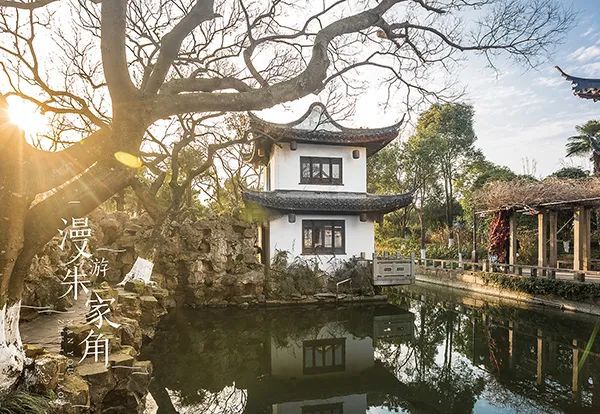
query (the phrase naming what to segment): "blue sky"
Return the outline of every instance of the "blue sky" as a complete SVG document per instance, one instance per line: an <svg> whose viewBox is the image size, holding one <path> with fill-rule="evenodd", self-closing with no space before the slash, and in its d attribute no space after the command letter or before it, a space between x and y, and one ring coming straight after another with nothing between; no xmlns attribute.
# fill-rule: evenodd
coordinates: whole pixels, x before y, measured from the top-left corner
<svg viewBox="0 0 600 414"><path fill-rule="evenodd" d="M482 57L468 54L458 73L450 73L465 89L464 100L475 107L475 130L478 137L477 145L491 161L508 167L518 173L531 173L540 178L566 166L580 166L590 171L591 164L588 158L565 158L565 143L568 137L575 134L575 126L591 119L600 118L600 102L579 99L572 94L570 83L563 78L555 68L556 64L573 75L587 77L600 77L600 0L560 0L579 13L577 20L562 44L557 47L547 61L535 69L527 68L501 57L493 59L498 71L488 68ZM402 117L402 109L397 106L385 110L375 102L381 102L381 89L373 88L358 99L353 119L341 122L347 126L366 127L375 127L393 124ZM301 100L263 112L262 117L277 122L287 122L299 117L316 97L312 95ZM402 136L407 137L412 131L412 127L408 126ZM418 114L412 114L412 123L416 120Z"/></svg>
<svg viewBox="0 0 600 414"><path fill-rule="evenodd" d="M476 59L470 59L461 78L467 89L468 101L474 105L476 113L475 127L478 138L478 145L489 159L498 164L505 165L518 172L523 172L524 160L529 159L529 165L536 164L536 176L546 175L564 166L579 165L590 168L589 161L585 159L565 159L565 140L575 133L574 126L594 118L600 118L600 102L579 99L573 96L568 82L563 79L553 66L559 65L565 71L579 76L600 77L600 0L572 0L573 7L581 13L575 25L569 33L565 43L559 47L549 61L535 70L529 70L507 62L500 62L500 72L498 76Z"/></svg>

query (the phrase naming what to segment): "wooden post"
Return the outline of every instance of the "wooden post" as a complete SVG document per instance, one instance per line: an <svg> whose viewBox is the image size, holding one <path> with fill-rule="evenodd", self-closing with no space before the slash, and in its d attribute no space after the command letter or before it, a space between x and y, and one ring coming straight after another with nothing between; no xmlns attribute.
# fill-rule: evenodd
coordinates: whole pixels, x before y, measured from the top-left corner
<svg viewBox="0 0 600 414"><path fill-rule="evenodd" d="M591 217L590 210L583 207L576 207L574 214L574 253L573 270L587 272L590 268L590 260L591 242L590 238L591 228Z"/></svg>
<svg viewBox="0 0 600 414"><path fill-rule="evenodd" d="M508 332L509 336L508 341L509 339L509 368L512 370L514 367L514 355L515 325L513 321L509 321L509 328Z"/></svg>
<svg viewBox="0 0 600 414"><path fill-rule="evenodd" d="M583 262L584 266L582 270L585 272L592 270L591 257L592 259L591 252L591 215L592 211L588 208L584 209L585 217L584 215L585 233L585 239L583 245L584 249L583 254Z"/></svg>
<svg viewBox="0 0 600 414"><path fill-rule="evenodd" d="M512 211L509 220L509 227L510 231L509 242L509 265L516 265L517 261L517 214Z"/></svg>
<svg viewBox="0 0 600 414"><path fill-rule="evenodd" d="M472 259L473 263L478 261L477 252L477 214L475 213L475 209L473 206L473 214L472 219L473 223L472 238Z"/></svg>
<svg viewBox="0 0 600 414"><path fill-rule="evenodd" d="M549 251L548 266L553 268L557 268L558 250L558 238L557 234L558 228L558 215L557 211L550 211L548 214L549 240Z"/></svg>
<svg viewBox="0 0 600 414"><path fill-rule="evenodd" d="M579 371L579 354L580 352L578 346L578 342L575 338L572 342L573 353L572 362L572 390L575 396L579 393L579 376L580 378Z"/></svg>
<svg viewBox="0 0 600 414"><path fill-rule="evenodd" d="M542 385L544 382L543 357L544 351L544 346L543 333L541 329L538 329L537 334L537 360L536 381L537 385Z"/></svg>
<svg viewBox="0 0 600 414"><path fill-rule="evenodd" d="M547 240L546 235L548 216L546 212L540 211L537 216L538 220L538 266L543 268L547 267ZM542 270L540 276L545 275L545 270Z"/></svg>

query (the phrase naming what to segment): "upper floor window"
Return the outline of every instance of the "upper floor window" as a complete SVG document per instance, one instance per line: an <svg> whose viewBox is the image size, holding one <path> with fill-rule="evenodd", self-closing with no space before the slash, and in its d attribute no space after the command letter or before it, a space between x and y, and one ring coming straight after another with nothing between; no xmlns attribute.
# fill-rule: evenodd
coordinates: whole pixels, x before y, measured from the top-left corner
<svg viewBox="0 0 600 414"><path fill-rule="evenodd" d="M316 157L300 157L301 171L301 184L327 184L342 185L342 158Z"/></svg>

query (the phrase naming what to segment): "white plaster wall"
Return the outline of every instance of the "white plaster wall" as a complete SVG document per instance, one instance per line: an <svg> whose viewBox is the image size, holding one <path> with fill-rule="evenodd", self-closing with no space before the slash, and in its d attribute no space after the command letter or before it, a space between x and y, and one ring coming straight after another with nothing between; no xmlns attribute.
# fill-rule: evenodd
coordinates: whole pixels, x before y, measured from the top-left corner
<svg viewBox="0 0 600 414"><path fill-rule="evenodd" d="M271 175L271 190L294 190L352 192L366 192L366 164L367 156L365 147L337 146L314 144L305 144L299 143L295 151L290 150L289 143L281 143L281 147L273 144L269 167ZM300 156L342 158L342 185L318 185L300 184ZM352 150L360 150L360 159L352 159Z"/></svg>
<svg viewBox="0 0 600 414"><path fill-rule="evenodd" d="M289 223L287 214L270 219L270 257L274 258L277 250L290 252L290 259L299 256L305 259L317 259L320 264L320 268L325 271L329 271L333 269L342 261L348 260L353 256L360 256L361 252L365 252L369 258L374 251L374 221L361 222L358 215L313 215L297 214L295 223ZM331 255L302 255L302 220L321 220L319 219L338 220L345 220L345 254Z"/></svg>
<svg viewBox="0 0 600 414"><path fill-rule="evenodd" d="M279 347L273 339L271 342L271 375L275 377L292 378L334 376L353 374L357 374L374 365L374 352L373 341L371 337L361 338L355 337L351 334L337 322L331 322L322 327L316 336L307 337L300 340L291 342L284 347ZM304 340L325 339L330 338L345 338L345 348L346 355L345 364L345 371L320 374L303 375L303 349L302 344Z"/></svg>
<svg viewBox="0 0 600 414"><path fill-rule="evenodd" d="M342 396L325 399L283 403L279 404L274 404L272 407L273 414L302 414L302 407L306 406L327 404L342 403L343 405L343 414L365 414L368 408L367 403L367 394L351 394L353 395Z"/></svg>

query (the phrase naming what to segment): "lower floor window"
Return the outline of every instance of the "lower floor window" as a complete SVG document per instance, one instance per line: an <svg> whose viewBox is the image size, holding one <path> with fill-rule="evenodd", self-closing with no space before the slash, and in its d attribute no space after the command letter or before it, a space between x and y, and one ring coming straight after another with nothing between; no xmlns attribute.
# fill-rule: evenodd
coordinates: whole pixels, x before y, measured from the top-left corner
<svg viewBox="0 0 600 414"><path fill-rule="evenodd" d="M315 374L339 371L345 370L345 338L332 338L330 339L312 340L303 342L303 374Z"/></svg>
<svg viewBox="0 0 600 414"><path fill-rule="evenodd" d="M345 222L342 220L302 220L303 244L302 254L345 254Z"/></svg>

